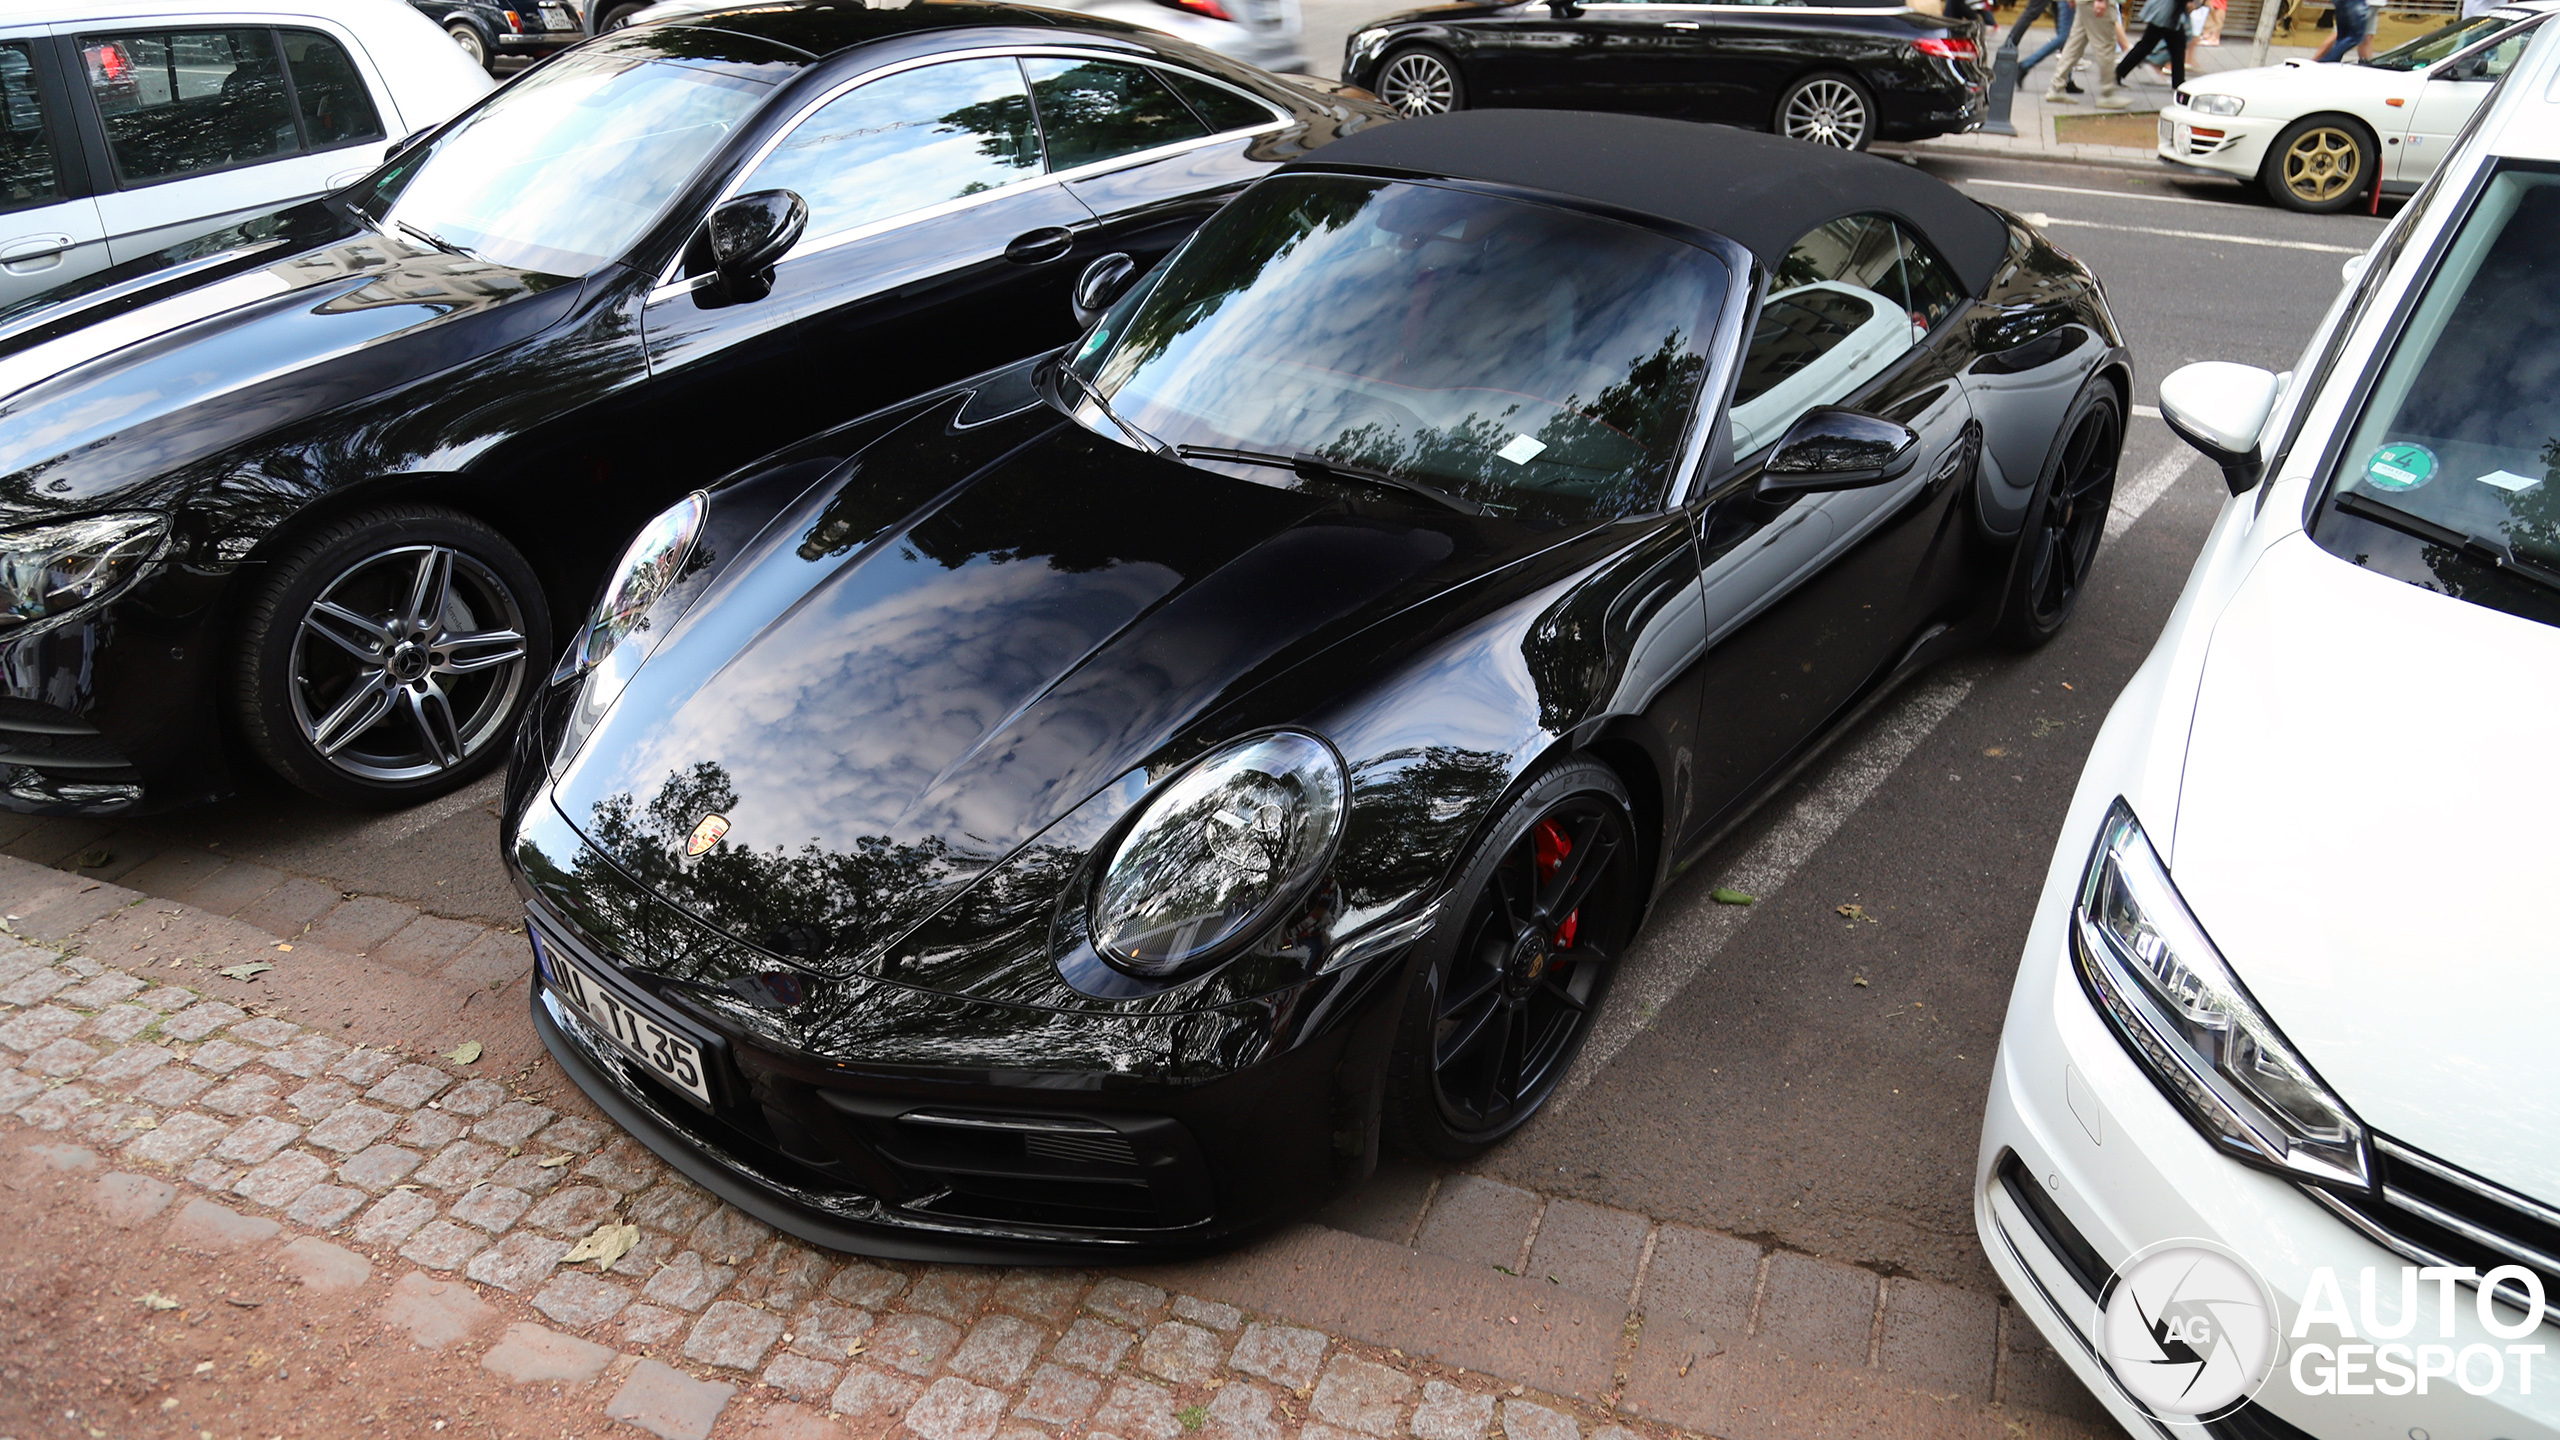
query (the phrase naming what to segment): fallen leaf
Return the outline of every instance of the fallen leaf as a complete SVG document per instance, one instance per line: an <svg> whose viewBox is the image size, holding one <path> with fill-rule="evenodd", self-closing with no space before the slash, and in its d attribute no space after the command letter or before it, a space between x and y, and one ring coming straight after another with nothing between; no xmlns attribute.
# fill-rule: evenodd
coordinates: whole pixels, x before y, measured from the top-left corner
<svg viewBox="0 0 2560 1440"><path fill-rule="evenodd" d="M1851 903L1836 906L1835 913L1853 923L1860 922L1877 923L1863 909L1862 905Z"/></svg>
<svg viewBox="0 0 2560 1440"><path fill-rule="evenodd" d="M178 1300L155 1291L147 1291L140 1299L140 1303L149 1309L156 1311L165 1311L179 1308L180 1304Z"/></svg>
<svg viewBox="0 0 2560 1440"><path fill-rule="evenodd" d="M598 1273L603 1273L637 1244L640 1234L636 1225L608 1220L598 1226L560 1259L558 1264L571 1264L590 1259L598 1260Z"/></svg>
<svg viewBox="0 0 2560 1440"><path fill-rule="evenodd" d="M112 852L105 848L96 848L80 853L75 859L75 868L99 868L111 862L114 857Z"/></svg>
<svg viewBox="0 0 2560 1440"><path fill-rule="evenodd" d="M463 1042L444 1057L457 1063L467 1065L475 1062L481 1057L483 1050L481 1043L475 1040Z"/></svg>
<svg viewBox="0 0 2560 1440"><path fill-rule="evenodd" d="M261 1300L245 1298L235 1296L228 1298L228 1303L238 1308L257 1308L263 1304Z"/></svg>
<svg viewBox="0 0 2560 1440"><path fill-rule="evenodd" d="M192 1370L194 1374L204 1374L212 1371L215 1367L215 1362L208 1360L197 1363Z"/></svg>
<svg viewBox="0 0 2560 1440"><path fill-rule="evenodd" d="M1710 899L1719 904L1748 906L1756 902L1756 897L1728 887L1719 886L1710 891Z"/></svg>
<svg viewBox="0 0 2560 1440"><path fill-rule="evenodd" d="M270 963L261 961L240 964L220 968L217 973L228 978L244 981L250 981L260 974L272 970L276 967Z"/></svg>
<svg viewBox="0 0 2560 1440"><path fill-rule="evenodd" d="M2004 747L1994 746L1984 749L1982 753L1987 757L2003 757L2008 753Z"/></svg>
<svg viewBox="0 0 2560 1440"><path fill-rule="evenodd" d="M538 1168L556 1168L567 1164L576 1158L573 1153L563 1152L538 1161Z"/></svg>
<svg viewBox="0 0 2560 1440"><path fill-rule="evenodd" d="M1868 979L1862 977L1855 977L1852 982L1855 987L1862 988L1870 988Z"/></svg>
<svg viewBox="0 0 2560 1440"><path fill-rule="evenodd" d="M295 947L289 943L278 943L275 948L279 951L284 952L291 952Z"/></svg>
<svg viewBox="0 0 2560 1440"><path fill-rule="evenodd" d="M846 1353L848 1357L858 1356L865 1350L867 1341L856 1339L848 1344Z"/></svg>

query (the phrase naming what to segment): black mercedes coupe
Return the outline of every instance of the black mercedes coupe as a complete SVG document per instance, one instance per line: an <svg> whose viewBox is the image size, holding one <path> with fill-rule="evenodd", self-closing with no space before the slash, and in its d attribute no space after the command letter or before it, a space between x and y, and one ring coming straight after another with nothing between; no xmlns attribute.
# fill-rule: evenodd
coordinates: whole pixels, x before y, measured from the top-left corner
<svg viewBox="0 0 2560 1440"><path fill-rule="evenodd" d="M1911 140L1977 129L1987 116L1989 61L1983 24L1958 0L1924 9L1900 4L1719 3L1710 0L1523 0L1519 3L1447 3L1387 16L1357 29L1347 42L1342 75L1410 116L1475 107L1563 108L1631 113L1723 123L1851 149L1864 149L1872 140Z"/></svg>
<svg viewBox="0 0 2560 1440"><path fill-rule="evenodd" d="M2129 394L2130 361L2094 276L2023 223L1906 166L1736 131L1640 118L1516 111L1434 116L1351 136L1258 182L1149 272L1105 256L1078 281L1089 328L1070 349L787 449L663 513L638 537L517 744L502 838L537 958L534 1023L565 1070L635 1135L695 1179L777 1226L848 1251L950 1258L1184 1251L1305 1209L1368 1172L1384 1143L1455 1159L1512 1133L1554 1092L1658 891L1865 700L1963 644L2038 644L2070 617L2104 529Z"/></svg>
<svg viewBox="0 0 2560 1440"><path fill-rule="evenodd" d="M0 807L108 815L222 795L246 759L324 797L367 806L413 803L494 769L554 650L552 616L574 617L634 527L671 500L774 447L1073 338L1068 291L1083 263L1109 252L1153 262L1257 175L1393 111L1292 83L1120 22L1003 4L861 5L772 0L594 39L527 72L343 191L98 275L0 314Z"/></svg>

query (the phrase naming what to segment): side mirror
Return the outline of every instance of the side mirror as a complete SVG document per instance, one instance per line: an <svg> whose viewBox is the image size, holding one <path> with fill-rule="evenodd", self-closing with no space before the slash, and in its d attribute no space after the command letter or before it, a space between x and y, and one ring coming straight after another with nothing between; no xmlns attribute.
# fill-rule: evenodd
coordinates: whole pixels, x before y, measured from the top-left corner
<svg viewBox="0 0 2560 1440"><path fill-rule="evenodd" d="M1125 252L1100 256L1085 268L1073 286L1070 302L1079 331L1090 328L1130 287L1139 274L1135 261Z"/></svg>
<svg viewBox="0 0 2560 1440"><path fill-rule="evenodd" d="M770 291L775 263L798 242L806 227L809 212L802 198L790 190L771 190L739 195L713 209L706 223L708 249L716 281L725 299L735 303L760 299Z"/></svg>
<svg viewBox="0 0 2560 1440"><path fill-rule="evenodd" d="M2279 376L2259 368L2226 362L2199 362L2182 367L2162 379L2158 396L2163 419L2177 436L2221 466L2231 494L2244 494L2259 483L2263 465L2258 449L2262 432L2284 385Z"/></svg>
<svg viewBox="0 0 2560 1440"><path fill-rule="evenodd" d="M1828 407L1810 410L1798 418L1775 447L1754 488L1760 498L1859 488L1889 482L1908 474L1919 458L1918 435L1905 425L1852 410Z"/></svg>

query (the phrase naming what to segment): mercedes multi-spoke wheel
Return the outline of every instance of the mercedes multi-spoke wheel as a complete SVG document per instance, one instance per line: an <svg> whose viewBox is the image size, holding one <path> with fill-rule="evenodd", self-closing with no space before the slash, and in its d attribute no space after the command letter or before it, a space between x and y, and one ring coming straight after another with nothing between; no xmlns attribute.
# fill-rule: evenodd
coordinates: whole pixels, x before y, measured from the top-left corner
<svg viewBox="0 0 2560 1440"><path fill-rule="evenodd" d="M1386 103L1408 116L1441 114L1464 108L1464 87L1453 62L1439 52L1424 48L1411 48L1390 55L1382 67L1376 93Z"/></svg>
<svg viewBox="0 0 2560 1440"><path fill-rule="evenodd" d="M2313 116L2297 121L2280 134L2269 149L2261 180L2272 198L2291 209L2313 213L2334 213L2363 197L2372 184L2373 148L2359 126L2340 117Z"/></svg>
<svg viewBox="0 0 2560 1440"><path fill-rule="evenodd" d="M2111 382L2094 377L2074 405L2063 432L2067 437L2031 499L2004 588L1996 635L2005 644L2022 651L2041 645L2065 625L2076 608L2103 537L2115 486L2123 436L2121 410Z"/></svg>
<svg viewBox="0 0 2560 1440"><path fill-rule="evenodd" d="M1864 90L1854 81L1842 75L1810 75L1791 84L1782 95L1777 110L1777 131L1790 138L1852 150L1864 150L1873 136L1873 107Z"/></svg>
<svg viewBox="0 0 2560 1440"><path fill-rule="evenodd" d="M1409 990L1391 1073L1388 1105L1399 1139L1408 1148L1441 1159L1464 1159L1519 1128L1549 1099L1584 1039L1642 912L1647 882L1623 784L1607 766L1580 759L1547 772L1504 812L1464 870Z"/></svg>
<svg viewBox="0 0 2560 1440"><path fill-rule="evenodd" d="M523 558L494 531L465 515L435 507L401 506L359 514L325 527L278 563L252 606L235 687L235 703L251 745L283 777L324 798L374 807L411 803L465 784L495 765L539 680L535 668L548 653L548 629L540 585Z"/></svg>

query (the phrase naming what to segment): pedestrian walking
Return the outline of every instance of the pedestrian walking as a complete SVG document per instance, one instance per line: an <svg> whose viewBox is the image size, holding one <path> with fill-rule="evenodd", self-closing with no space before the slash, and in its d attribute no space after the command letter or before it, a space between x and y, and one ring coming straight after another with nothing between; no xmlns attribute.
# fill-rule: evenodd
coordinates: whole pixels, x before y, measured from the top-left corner
<svg viewBox="0 0 2560 1440"><path fill-rule="evenodd" d="M2373 17L2371 7L2362 0L2335 0L2334 13L2336 33L2331 43L2317 54L2315 60L2320 63L2342 62L2350 50L2358 51L2360 59L2370 60Z"/></svg>
<svg viewBox="0 0 2560 1440"><path fill-rule="evenodd" d="M2022 33L2048 10L2053 11L2055 32L2051 40L2021 61L2019 69L2021 80L2032 71L2035 66L2061 50L2071 30L2073 9L2068 0L2030 0L2015 29ZM2081 93L2077 84L2066 75L2062 80L2065 93Z"/></svg>
<svg viewBox="0 0 2560 1440"><path fill-rule="evenodd" d="M2156 47L2165 47L2172 88L2183 89L2188 36L2185 32L2186 0L2146 0L2140 16L2145 28L2141 36L2125 54L2115 68L2114 77L2119 84Z"/></svg>
<svg viewBox="0 0 2560 1440"><path fill-rule="evenodd" d="M2093 105L2101 109L2126 109L2130 99L2117 81L2114 65L2117 54L2110 0L2071 0L2072 18L2070 32L2057 61L2057 71L2044 96L2044 104L2068 104L2066 88L2083 56L2093 61L2098 93Z"/></svg>

